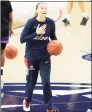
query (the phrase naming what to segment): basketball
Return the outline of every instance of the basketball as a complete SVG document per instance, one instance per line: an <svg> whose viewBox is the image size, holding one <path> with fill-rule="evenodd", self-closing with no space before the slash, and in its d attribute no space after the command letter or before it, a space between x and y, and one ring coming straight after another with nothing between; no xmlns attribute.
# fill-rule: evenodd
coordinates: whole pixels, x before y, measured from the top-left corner
<svg viewBox="0 0 92 112"><path fill-rule="evenodd" d="M57 56L58 55L60 55L63 49L63 47L61 43L57 40L53 40L49 42L47 46L47 50L49 54Z"/></svg>
<svg viewBox="0 0 92 112"><path fill-rule="evenodd" d="M8 59L12 60L12 59L16 58L16 57L18 54L18 50L15 46L11 45L10 45L6 47L4 51L5 57Z"/></svg>

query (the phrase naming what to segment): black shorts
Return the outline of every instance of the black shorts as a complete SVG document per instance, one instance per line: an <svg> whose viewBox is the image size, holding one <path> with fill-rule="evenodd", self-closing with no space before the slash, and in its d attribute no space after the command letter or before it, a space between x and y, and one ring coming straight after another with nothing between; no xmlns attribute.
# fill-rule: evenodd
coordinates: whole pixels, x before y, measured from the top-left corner
<svg viewBox="0 0 92 112"><path fill-rule="evenodd" d="M8 43L1 43L1 50L4 50L7 44Z"/></svg>
<svg viewBox="0 0 92 112"><path fill-rule="evenodd" d="M1 50L4 50L9 40L9 36L8 35L6 36L1 36Z"/></svg>

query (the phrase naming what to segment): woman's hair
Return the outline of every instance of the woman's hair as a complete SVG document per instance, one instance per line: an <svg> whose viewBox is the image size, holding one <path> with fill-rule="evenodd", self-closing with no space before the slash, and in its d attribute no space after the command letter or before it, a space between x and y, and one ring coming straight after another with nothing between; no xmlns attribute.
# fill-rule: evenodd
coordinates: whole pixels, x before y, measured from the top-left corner
<svg viewBox="0 0 92 112"><path fill-rule="evenodd" d="M43 3L43 4L47 4L43 2L38 2L40 3L37 3L36 7L36 11L38 9L39 5ZM38 15L38 14L35 10L34 17L37 17Z"/></svg>

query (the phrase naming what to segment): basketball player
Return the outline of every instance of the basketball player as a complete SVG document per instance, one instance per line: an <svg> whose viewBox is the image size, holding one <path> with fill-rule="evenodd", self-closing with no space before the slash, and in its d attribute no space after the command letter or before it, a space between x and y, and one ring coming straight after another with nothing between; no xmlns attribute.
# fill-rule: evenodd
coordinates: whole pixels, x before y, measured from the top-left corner
<svg viewBox="0 0 92 112"><path fill-rule="evenodd" d="M81 1L81 3L79 0L78 4L82 13L82 20L80 24L80 25L84 25L85 26L89 18L87 15L86 10L84 4L85 3ZM70 21L71 13L73 5L73 1L69 1L67 7L67 13L65 17L62 21L65 25L70 25ZM76 10L77 10L77 9L76 8Z"/></svg>
<svg viewBox="0 0 92 112"><path fill-rule="evenodd" d="M10 35L10 38L13 33L12 27L13 23L13 12L12 7L10 1L1 1L1 41L0 39L1 43L1 49L0 53L1 51L0 59L1 73L1 81L3 84L3 70L5 61L4 50L8 42L9 38Z"/></svg>
<svg viewBox="0 0 92 112"><path fill-rule="evenodd" d="M40 73L42 81L43 87L44 99L45 105L46 103L47 112L55 112L53 111L52 100L52 94L50 84L50 77L51 67L50 56L47 51L47 44L49 43L50 39L53 40L57 40L55 33L55 22L51 19L47 17L46 18L47 12L47 4L43 2L36 4L36 10L35 17L32 18L28 20L24 28L20 38L20 42L22 43L26 42L26 47L25 56L28 68L28 76L27 81L25 94L25 98L23 102L23 110L26 111L30 111L30 107L32 100L32 98L33 90L37 81L38 73L40 70Z"/></svg>

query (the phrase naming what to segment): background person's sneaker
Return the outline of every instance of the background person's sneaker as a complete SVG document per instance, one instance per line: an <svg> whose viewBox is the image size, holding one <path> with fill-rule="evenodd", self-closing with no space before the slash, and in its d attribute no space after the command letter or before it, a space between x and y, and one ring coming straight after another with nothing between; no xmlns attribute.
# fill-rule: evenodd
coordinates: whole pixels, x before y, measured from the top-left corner
<svg viewBox="0 0 92 112"><path fill-rule="evenodd" d="M70 25L70 23L67 19L68 18L63 19L62 21L66 26Z"/></svg>
<svg viewBox="0 0 92 112"><path fill-rule="evenodd" d="M81 23L79 24L85 26L89 18L90 17L85 18L87 17L83 17Z"/></svg>

